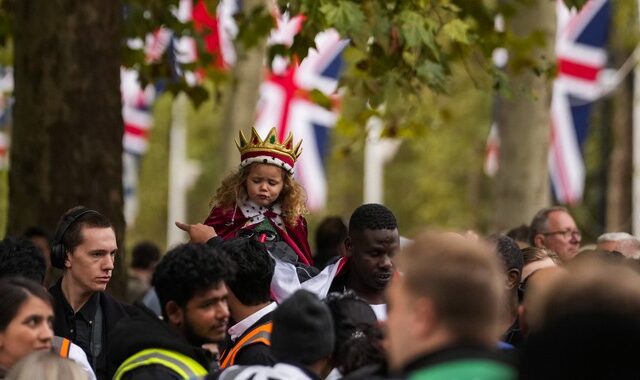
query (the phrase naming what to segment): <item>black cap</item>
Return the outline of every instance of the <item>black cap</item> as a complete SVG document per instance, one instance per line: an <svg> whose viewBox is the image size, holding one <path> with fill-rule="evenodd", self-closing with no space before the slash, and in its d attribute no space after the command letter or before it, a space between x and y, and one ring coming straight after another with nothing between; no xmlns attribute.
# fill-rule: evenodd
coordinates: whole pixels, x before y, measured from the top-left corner
<svg viewBox="0 0 640 380"><path fill-rule="evenodd" d="M328 356L333 352L335 341L333 321L328 307L312 293L305 290L298 290L275 310L273 316L273 328L271 336L271 342L272 352L277 361L290 362L306 365L314 364L319 360Z"/></svg>

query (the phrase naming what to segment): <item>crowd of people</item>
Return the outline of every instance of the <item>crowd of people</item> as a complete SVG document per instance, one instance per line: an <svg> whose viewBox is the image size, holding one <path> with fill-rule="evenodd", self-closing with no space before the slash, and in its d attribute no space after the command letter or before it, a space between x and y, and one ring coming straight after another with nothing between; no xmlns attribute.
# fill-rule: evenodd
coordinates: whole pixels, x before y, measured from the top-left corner
<svg viewBox="0 0 640 380"><path fill-rule="evenodd" d="M20 237L5 237L0 243L0 379L168 379L461 379L637 378L633 346L640 337L640 240L621 231L602 235L594 245L583 245L581 233L568 210L558 206L539 210L530 223L490 237L467 233L425 231L401 243L399 226L393 212L381 204L365 204L355 208L346 224L338 217L327 218L316 230L317 249L312 253L307 237L303 191L293 177L293 167L301 149L290 136L282 142L273 129L264 140L254 130L249 139L240 134L241 165L217 190L208 219L203 223L176 225L188 233L191 242L173 247L164 255L150 242L142 242L133 249L126 300L118 300L106 292L119 251L112 223L98 211L80 206L69 209L60 219L49 246L45 231L32 229Z"/></svg>

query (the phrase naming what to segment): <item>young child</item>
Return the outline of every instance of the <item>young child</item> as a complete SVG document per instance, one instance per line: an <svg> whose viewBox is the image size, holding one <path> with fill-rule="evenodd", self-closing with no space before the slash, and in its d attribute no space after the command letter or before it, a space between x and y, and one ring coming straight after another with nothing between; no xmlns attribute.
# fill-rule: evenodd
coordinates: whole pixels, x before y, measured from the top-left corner
<svg viewBox="0 0 640 380"><path fill-rule="evenodd" d="M204 224L213 227L217 235L225 239L241 236L253 236L264 243L283 241L296 253L299 263L311 266L313 262L307 238L307 224L303 215L307 212L305 205L305 194L303 188L293 179L295 161L301 153L301 141L294 147L292 133L281 143L277 137L276 129L272 128L263 141L256 131L254 127L248 141L241 131L237 145L241 155L241 162L238 170L225 178L216 193L212 202L213 208Z"/></svg>

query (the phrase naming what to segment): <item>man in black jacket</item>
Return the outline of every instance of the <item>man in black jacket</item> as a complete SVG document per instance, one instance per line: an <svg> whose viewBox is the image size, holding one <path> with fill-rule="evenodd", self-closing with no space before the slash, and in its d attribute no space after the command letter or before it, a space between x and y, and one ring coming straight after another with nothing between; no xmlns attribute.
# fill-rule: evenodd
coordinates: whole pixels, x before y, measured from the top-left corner
<svg viewBox="0 0 640 380"><path fill-rule="evenodd" d="M157 318L152 312L141 309L136 316L122 320L108 337L112 343L109 350L110 372L114 379L159 380L183 379L202 376L208 373L214 363L210 354L201 347L206 344L221 342L225 336L229 315L225 282L232 277L235 271L235 265L214 249L204 244L184 244L173 249L167 253L158 265L154 274L153 282L160 301L164 321Z"/></svg>
<svg viewBox="0 0 640 380"><path fill-rule="evenodd" d="M56 335L67 338L82 348L95 372L98 380L106 379L106 352L109 347L107 336L118 320L130 314L131 307L121 303L104 292L112 275L115 257L118 249L114 230L109 220L97 211L78 206L66 212L58 224L53 242L51 257L52 265L64 271L63 277L49 290L53 297L55 318L54 329Z"/></svg>
<svg viewBox="0 0 640 380"><path fill-rule="evenodd" d="M348 236L345 242L347 253L346 265L342 266L330 287L330 292L344 292L349 289L368 302L376 314L379 321L386 320L385 290L395 271L392 260L394 256L400 249L400 242L397 221L391 210L380 204L365 204L358 207L353 213L349 222Z"/></svg>
<svg viewBox="0 0 640 380"><path fill-rule="evenodd" d="M235 365L271 365L275 363L270 348L271 343L272 313L276 308L276 303L271 301L270 294L270 286L274 271L274 263L267 250L265 245L252 238L237 238L223 242L220 247L228 256L230 260L235 262L238 270L234 279L226 282L229 293L229 307L232 320L236 323L228 329L229 340L220 359L220 365L222 369Z"/></svg>

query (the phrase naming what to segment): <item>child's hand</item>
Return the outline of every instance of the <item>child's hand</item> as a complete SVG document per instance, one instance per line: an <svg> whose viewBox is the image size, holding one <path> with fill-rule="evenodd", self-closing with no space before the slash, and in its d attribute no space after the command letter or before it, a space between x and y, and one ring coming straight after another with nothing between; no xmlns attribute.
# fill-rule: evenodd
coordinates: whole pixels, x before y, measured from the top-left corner
<svg viewBox="0 0 640 380"><path fill-rule="evenodd" d="M175 225L182 230L187 232L190 236L191 242L196 243L205 243L217 235L217 234L214 228L201 223L193 224L188 224L176 221Z"/></svg>

